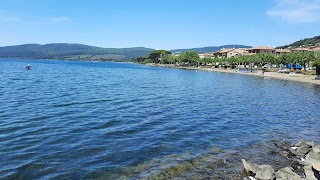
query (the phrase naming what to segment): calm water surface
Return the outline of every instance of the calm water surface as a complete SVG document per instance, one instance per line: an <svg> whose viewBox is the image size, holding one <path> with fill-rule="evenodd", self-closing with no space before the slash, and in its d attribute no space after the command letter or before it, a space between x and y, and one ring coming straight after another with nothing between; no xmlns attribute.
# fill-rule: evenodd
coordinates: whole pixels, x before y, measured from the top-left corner
<svg viewBox="0 0 320 180"><path fill-rule="evenodd" d="M235 151L256 144L270 144L275 140L295 142L305 138L320 143L320 87L314 85L233 74L229 74L150 67L135 64L117 63L82 62L51 60L24 60L0 59L0 179L57 179L112 178L125 176L123 168L135 166L155 158L162 158L168 155L189 152L195 153L213 147ZM27 63L33 66L28 72L24 67Z"/></svg>

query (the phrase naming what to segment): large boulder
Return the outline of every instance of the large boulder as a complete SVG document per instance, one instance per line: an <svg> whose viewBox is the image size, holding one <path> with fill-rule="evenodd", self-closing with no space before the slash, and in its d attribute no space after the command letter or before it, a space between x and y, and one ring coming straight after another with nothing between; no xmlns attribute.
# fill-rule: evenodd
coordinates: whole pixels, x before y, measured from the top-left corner
<svg viewBox="0 0 320 180"><path fill-rule="evenodd" d="M301 177L297 174L294 172L293 173L293 169L289 167L287 167L279 170L275 173L276 179L277 180L301 180Z"/></svg>
<svg viewBox="0 0 320 180"><path fill-rule="evenodd" d="M292 147L288 149L289 153L293 156L301 157L305 157L305 154L297 151L298 148L292 148Z"/></svg>
<svg viewBox="0 0 320 180"><path fill-rule="evenodd" d="M304 157L305 157L311 149L312 148L306 147L301 147L297 148L297 153L301 154L303 158Z"/></svg>
<svg viewBox="0 0 320 180"><path fill-rule="evenodd" d="M302 147L311 148L315 146L314 142L308 141L301 141L294 146L298 147Z"/></svg>
<svg viewBox="0 0 320 180"><path fill-rule="evenodd" d="M314 173L312 169L312 165L307 165L309 166L305 166L304 169L306 177L306 180L318 180L314 175Z"/></svg>
<svg viewBox="0 0 320 180"><path fill-rule="evenodd" d="M306 157L305 162L305 164L310 165L314 163L316 163L320 162L320 152L317 153L312 150L313 151L310 151Z"/></svg>
<svg viewBox="0 0 320 180"><path fill-rule="evenodd" d="M258 167L258 168L257 172L255 176L256 179L263 180L273 180L275 177L275 172L273 168L271 167L273 166L267 165L261 165L259 166Z"/></svg>
<svg viewBox="0 0 320 180"><path fill-rule="evenodd" d="M318 163L313 163L312 165L312 169L316 178L319 179L320 179L320 162Z"/></svg>

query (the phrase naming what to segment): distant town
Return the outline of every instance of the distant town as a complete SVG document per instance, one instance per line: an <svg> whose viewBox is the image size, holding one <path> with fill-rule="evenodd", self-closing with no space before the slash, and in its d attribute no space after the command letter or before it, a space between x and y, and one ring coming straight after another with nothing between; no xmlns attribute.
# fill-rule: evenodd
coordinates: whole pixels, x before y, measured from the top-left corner
<svg viewBox="0 0 320 180"><path fill-rule="evenodd" d="M268 46L256 46L258 47L248 48L224 48L218 51L214 52L210 52L199 54L199 58L227 58L243 56L247 55L262 54L272 54L278 56L280 56L287 53L296 52L316 52L316 53L320 52L320 47L310 48L306 48L302 47L289 49L278 49ZM181 53L175 53L172 55L176 56L180 56Z"/></svg>

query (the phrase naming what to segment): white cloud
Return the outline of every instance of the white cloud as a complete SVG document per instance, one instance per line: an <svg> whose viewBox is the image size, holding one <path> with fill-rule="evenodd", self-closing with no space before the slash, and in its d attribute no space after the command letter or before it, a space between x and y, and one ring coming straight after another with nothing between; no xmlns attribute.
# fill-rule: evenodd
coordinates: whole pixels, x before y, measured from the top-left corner
<svg viewBox="0 0 320 180"><path fill-rule="evenodd" d="M277 17L286 22L293 23L305 23L316 22L320 22L320 0L279 0L275 1L277 2L275 6L267 12L267 16Z"/></svg>
<svg viewBox="0 0 320 180"><path fill-rule="evenodd" d="M66 24L71 22L71 20L69 18L65 17L50 17L46 18L28 17L10 16L4 14L0 14L0 22L7 23L11 23L28 24Z"/></svg>
<svg viewBox="0 0 320 180"><path fill-rule="evenodd" d="M20 22L23 20L19 17L9 16L0 16L0 22Z"/></svg>

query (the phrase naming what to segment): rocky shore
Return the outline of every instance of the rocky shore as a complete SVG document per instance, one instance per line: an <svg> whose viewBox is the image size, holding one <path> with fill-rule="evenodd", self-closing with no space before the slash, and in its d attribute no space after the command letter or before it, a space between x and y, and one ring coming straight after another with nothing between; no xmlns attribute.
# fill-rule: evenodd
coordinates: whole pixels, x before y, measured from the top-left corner
<svg viewBox="0 0 320 180"><path fill-rule="evenodd" d="M319 180L320 145L306 141L302 141L296 144L277 142L272 142L265 144L255 144L249 147L233 150L226 150L214 147L210 147L204 152L185 152L179 155L175 154L170 155L160 158L155 158L133 167L128 167L123 170L126 175L116 179L132 179L136 180L141 179L160 180L175 179L180 180L195 179L200 180L213 179L256 180Z"/></svg>
<svg viewBox="0 0 320 180"><path fill-rule="evenodd" d="M248 176L243 179L248 180L255 180L253 179L262 180L299 180L303 179L310 180L320 180L320 146L312 142L306 141L302 141L296 144L282 143L275 143L275 146L280 149L279 154L290 161L290 166L279 169L277 171L270 165L259 165L248 162L243 158L242 161L245 171Z"/></svg>

